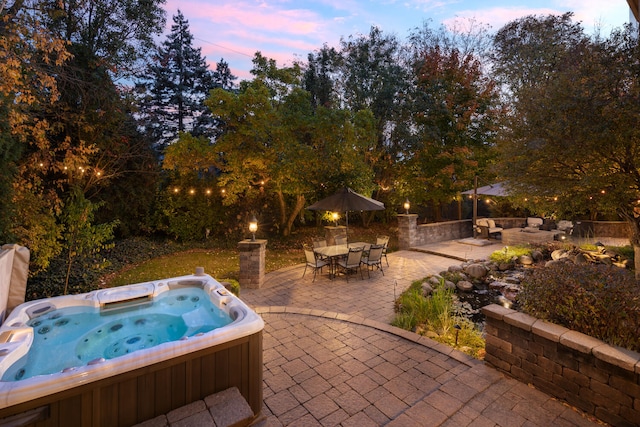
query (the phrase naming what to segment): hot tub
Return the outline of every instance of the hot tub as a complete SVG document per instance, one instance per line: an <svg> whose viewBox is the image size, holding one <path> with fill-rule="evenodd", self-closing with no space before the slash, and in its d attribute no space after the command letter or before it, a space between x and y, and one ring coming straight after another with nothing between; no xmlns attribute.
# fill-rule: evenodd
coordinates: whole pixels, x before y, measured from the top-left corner
<svg viewBox="0 0 640 427"><path fill-rule="evenodd" d="M192 275L25 303L14 309L0 329L0 420L12 417L24 420L28 426L34 420L46 420L46 426L128 426L144 421L233 386L238 388L256 414L260 413L262 402L262 331L265 325L260 317L213 278L199 271ZM45 351L39 346L53 344Z"/></svg>

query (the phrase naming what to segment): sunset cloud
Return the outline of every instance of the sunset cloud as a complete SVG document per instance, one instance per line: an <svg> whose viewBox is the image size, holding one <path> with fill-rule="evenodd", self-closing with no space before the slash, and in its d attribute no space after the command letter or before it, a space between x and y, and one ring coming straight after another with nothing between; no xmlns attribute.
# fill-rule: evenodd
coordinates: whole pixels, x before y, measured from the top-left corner
<svg viewBox="0 0 640 427"><path fill-rule="evenodd" d="M387 34L394 34L401 39L407 36L411 29L422 26L424 22L429 21L436 26L441 24L452 25L457 21L468 19L487 24L494 30L515 19L528 15L560 14L569 11L574 11L576 20L581 21L588 33L599 25L606 32L625 23L628 17L628 8L623 0L612 4L598 0L530 0L517 2L506 0L371 0L364 2L357 0L242 0L238 1L224 0L167 0L167 33L172 23L171 17L180 9L190 24L191 32L212 66L223 57L229 64L232 72L242 79L250 79L251 60L257 50L265 56L276 60L279 66L290 65L296 59L305 60L307 55L325 45L339 47L340 39L367 33L374 24Z"/></svg>

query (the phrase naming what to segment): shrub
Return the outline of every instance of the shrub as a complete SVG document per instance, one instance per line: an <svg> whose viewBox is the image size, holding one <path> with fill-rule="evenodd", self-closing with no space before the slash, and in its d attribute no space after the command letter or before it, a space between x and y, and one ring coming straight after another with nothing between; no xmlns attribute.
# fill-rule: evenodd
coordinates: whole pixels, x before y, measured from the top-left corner
<svg viewBox="0 0 640 427"><path fill-rule="evenodd" d="M423 335L427 335L437 341L451 346L455 346L460 350L476 358L482 358L484 353L484 340L474 323L455 313L454 300L454 291L445 287L443 283L436 287L428 298L423 296L422 289L423 280L412 283L410 287L396 300L396 315L391 325L407 330L415 331Z"/></svg>
<svg viewBox="0 0 640 427"><path fill-rule="evenodd" d="M640 351L640 286L631 273L617 267L597 264L591 265L578 265L560 262L548 266L542 269L537 269L523 281L519 299L523 310L530 315L553 322L602 340L610 344L624 347L636 351Z"/></svg>
<svg viewBox="0 0 640 427"><path fill-rule="evenodd" d="M532 250L530 246L505 246L503 249L493 252L489 257L490 260L498 264L507 264L512 262L514 258L518 258L523 255L530 255Z"/></svg>

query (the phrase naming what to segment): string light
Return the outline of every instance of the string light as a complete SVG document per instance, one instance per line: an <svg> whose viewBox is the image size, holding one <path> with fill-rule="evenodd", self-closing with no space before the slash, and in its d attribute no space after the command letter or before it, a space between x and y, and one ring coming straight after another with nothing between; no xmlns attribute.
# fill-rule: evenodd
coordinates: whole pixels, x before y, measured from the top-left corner
<svg viewBox="0 0 640 427"><path fill-rule="evenodd" d="M195 193L195 189L190 189L189 192L190 195L194 195Z"/></svg>

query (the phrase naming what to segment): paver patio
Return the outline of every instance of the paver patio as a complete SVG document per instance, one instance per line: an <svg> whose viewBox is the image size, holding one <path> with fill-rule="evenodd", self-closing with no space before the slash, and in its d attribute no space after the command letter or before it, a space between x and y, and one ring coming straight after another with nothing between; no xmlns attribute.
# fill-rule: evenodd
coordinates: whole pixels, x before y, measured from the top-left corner
<svg viewBox="0 0 640 427"><path fill-rule="evenodd" d="M264 393L263 418L255 425L264 426L423 426L601 426L572 408L527 385L506 376L465 354L424 337L390 326L395 298L414 280L439 272L461 261L414 250L389 253L389 267L385 266L385 275L375 271L370 279L346 281L343 277L332 281L324 275L312 282L313 274L302 277L303 264L267 274L263 288L257 290L243 289L240 297L262 315L265 321L264 340ZM421 250L470 259L484 258L502 246L473 247L454 242L446 242Z"/></svg>

